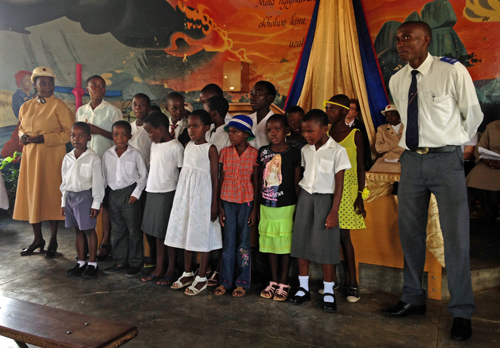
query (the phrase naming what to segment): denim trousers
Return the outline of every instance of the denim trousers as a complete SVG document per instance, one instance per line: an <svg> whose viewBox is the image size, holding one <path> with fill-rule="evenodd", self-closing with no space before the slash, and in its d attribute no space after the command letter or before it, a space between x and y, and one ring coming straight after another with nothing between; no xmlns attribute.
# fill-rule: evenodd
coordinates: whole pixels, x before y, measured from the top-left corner
<svg viewBox="0 0 500 348"><path fill-rule="evenodd" d="M250 288L251 274L251 230L248 224L248 219L253 206L253 202L247 203L235 203L222 201L222 205L225 213L225 223L223 237L222 261L221 266L221 283L226 289L230 289L234 287L242 287L246 289Z"/></svg>

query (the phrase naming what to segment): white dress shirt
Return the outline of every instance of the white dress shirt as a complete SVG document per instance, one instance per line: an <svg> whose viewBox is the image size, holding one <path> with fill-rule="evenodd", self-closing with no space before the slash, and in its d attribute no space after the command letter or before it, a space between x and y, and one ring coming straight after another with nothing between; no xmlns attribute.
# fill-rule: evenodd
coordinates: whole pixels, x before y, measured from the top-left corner
<svg viewBox="0 0 500 348"><path fill-rule="evenodd" d="M225 117L225 123L228 124L231 120L233 116L228 112L227 113Z"/></svg>
<svg viewBox="0 0 500 348"><path fill-rule="evenodd" d="M116 152L116 146L114 146L105 152L102 159L102 167L104 179L109 187L113 190L117 190L125 188L135 183L138 184L131 195L139 199L146 185L148 173L144 160L140 152L129 144L127 149L119 158Z"/></svg>
<svg viewBox="0 0 500 348"><path fill-rule="evenodd" d="M152 143L151 148L151 163L150 170L147 182L146 191L156 193L162 193L174 191L176 188L179 176L179 170L182 166L184 157L184 148L178 140L174 139L170 141L162 143Z"/></svg>
<svg viewBox="0 0 500 348"><path fill-rule="evenodd" d="M257 124L257 112L252 114L248 115L253 121L252 131L255 136L254 140L249 141L249 144L256 148L257 150L261 147L269 144L269 139L267 135L267 131L266 124L267 121L274 113L271 109L268 114L262 119L260 123Z"/></svg>
<svg viewBox="0 0 500 348"><path fill-rule="evenodd" d="M132 137L129 141L129 144L133 146L136 149L140 151L145 161L147 167L149 168L150 164L150 154L151 146L152 142L148 134L145 130L143 126L139 126L136 124L137 120L131 123L132 131Z"/></svg>
<svg viewBox="0 0 500 348"><path fill-rule="evenodd" d="M206 141L216 146L219 155L222 149L226 147L231 145L229 138L229 134L224 130L225 124L220 126L213 133L213 129L216 127L214 126L216 125L212 124L209 131L208 130L205 137Z"/></svg>
<svg viewBox="0 0 500 348"><path fill-rule="evenodd" d="M327 142L317 150L315 145L306 145L301 149L302 163L304 170L303 179L299 182L299 186L310 194L318 193L323 194L335 194L335 174L341 170L347 170L352 168L345 148L340 145L329 137Z"/></svg>
<svg viewBox="0 0 500 348"><path fill-rule="evenodd" d="M66 200L68 192L80 192L92 189L92 196L93 198L92 209L99 209L104 196L105 183L102 175L101 166L101 159L92 149L88 149L77 159L75 155L75 148L72 151L66 154L63 160L61 169L62 181L60 188L62 195L61 207L65 207Z"/></svg>
<svg viewBox="0 0 500 348"><path fill-rule="evenodd" d="M79 121L91 124L104 130L110 132L112 131L112 126L116 121L124 119L122 113L118 108L103 99L100 105L99 105L92 111L91 102L82 106L77 110L76 117L77 121ZM92 149L102 158L103 154L114 144L112 140L97 134L92 134L91 140L87 146Z"/></svg>
<svg viewBox="0 0 500 348"><path fill-rule="evenodd" d="M483 114L480 107L473 82L466 68L459 62L450 63L428 54L427 58L418 68L419 74L417 74L418 116L419 147L427 147L434 148L449 145L461 145L469 141L476 132L483 118ZM401 117L401 121L407 129L407 114L408 94L412 78L411 72L413 70L408 63L390 78L389 86L394 102ZM399 146L406 149L406 131L403 131Z"/></svg>

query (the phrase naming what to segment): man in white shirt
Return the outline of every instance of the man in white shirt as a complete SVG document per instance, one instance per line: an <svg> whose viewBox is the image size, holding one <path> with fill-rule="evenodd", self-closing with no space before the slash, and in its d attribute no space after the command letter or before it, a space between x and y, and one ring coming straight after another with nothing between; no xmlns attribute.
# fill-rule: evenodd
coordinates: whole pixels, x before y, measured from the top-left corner
<svg viewBox="0 0 500 348"><path fill-rule="evenodd" d="M409 63L392 76L389 85L395 104L400 114L404 129L399 146L406 150L401 156L401 177L398 190L400 239L405 258L404 283L401 300L394 306L383 310L384 316L401 317L414 314L426 314L426 292L421 288L426 252L426 230L429 201L432 192L437 198L444 243L446 270L451 298L448 309L454 318L450 338L461 341L469 339L472 333L470 319L475 309L471 282L469 252L469 215L461 149L460 145L466 143L475 133L483 117L472 80L465 67L455 59L434 57L427 52L432 36L431 28L424 22L405 22L396 31L396 43L400 59Z"/></svg>
<svg viewBox="0 0 500 348"><path fill-rule="evenodd" d="M273 84L267 81L258 81L253 87L250 93L250 103L254 113L247 115L252 119L253 123L252 131L256 138L248 143L257 149L261 147L269 144L269 139L267 135L266 123L270 116L274 114L270 107L274 100L276 95L276 90Z"/></svg>
<svg viewBox="0 0 500 348"><path fill-rule="evenodd" d="M139 200L147 182L147 169L143 158L140 152L128 144L131 137L131 125L126 121L117 121L112 128L113 141L115 145L106 152L102 159L103 175L108 185L111 189L109 196L109 209L110 213L113 256L115 263L112 267L104 270L105 275L127 270L126 276L132 277L138 274L142 267L143 243L141 227L141 220L142 210Z"/></svg>

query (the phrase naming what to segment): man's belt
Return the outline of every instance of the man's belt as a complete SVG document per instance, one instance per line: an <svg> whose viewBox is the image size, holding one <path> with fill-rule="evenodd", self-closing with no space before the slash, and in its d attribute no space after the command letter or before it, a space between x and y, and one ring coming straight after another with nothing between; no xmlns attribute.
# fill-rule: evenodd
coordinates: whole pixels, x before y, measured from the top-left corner
<svg viewBox="0 0 500 348"><path fill-rule="evenodd" d="M446 153L455 151L458 146L452 145L448 145L446 146L433 148L425 147L418 147L416 151L418 154L437 153Z"/></svg>

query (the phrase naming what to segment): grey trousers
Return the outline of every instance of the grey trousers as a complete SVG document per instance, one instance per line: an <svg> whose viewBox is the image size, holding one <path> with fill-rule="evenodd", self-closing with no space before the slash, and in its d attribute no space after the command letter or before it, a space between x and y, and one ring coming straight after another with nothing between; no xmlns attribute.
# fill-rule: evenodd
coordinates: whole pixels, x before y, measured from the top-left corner
<svg viewBox="0 0 500 348"><path fill-rule="evenodd" d="M114 260L117 265L128 265L132 267L137 267L142 265L143 249L143 237L141 229L141 225L142 211L140 201L137 201L131 205L128 204L131 195L135 188L135 184L123 189L115 190L110 190L109 201L109 206L111 225L111 240Z"/></svg>
<svg viewBox="0 0 500 348"><path fill-rule="evenodd" d="M401 300L407 303L418 305L424 304L426 300L426 293L422 286L422 281L426 252L426 230L429 202L431 192L436 196L439 212L439 218L444 240L445 263L449 289L451 297L448 309L452 316L470 319L475 309L471 280L469 246L469 214L465 178L463 170L463 156L461 148L457 147L455 151L447 153L430 153L422 155L413 152L405 151L400 158L401 164L401 177L398 190L399 210L398 216L401 245L404 253L404 284Z"/></svg>

